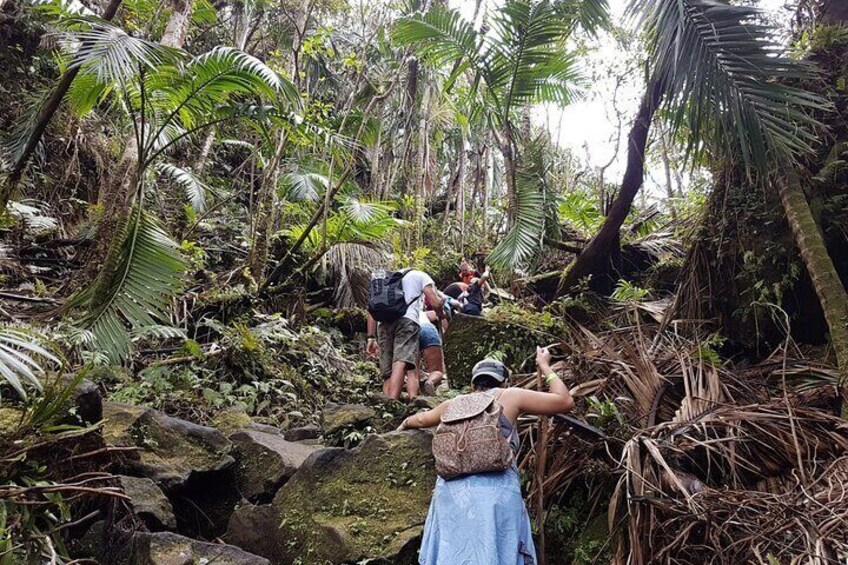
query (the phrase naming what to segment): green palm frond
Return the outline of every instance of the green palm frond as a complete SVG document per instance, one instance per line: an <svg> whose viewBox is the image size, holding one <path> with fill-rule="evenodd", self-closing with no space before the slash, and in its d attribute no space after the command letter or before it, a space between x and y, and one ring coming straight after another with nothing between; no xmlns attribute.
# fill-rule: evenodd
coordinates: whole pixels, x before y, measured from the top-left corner
<svg viewBox="0 0 848 565"><path fill-rule="evenodd" d="M41 339L34 334L15 328L5 326L0 328L0 378L13 388L22 398L27 398L26 389L28 385L42 391L42 384L39 376L45 374L41 363L46 362L56 365L61 365L61 361L40 344Z"/></svg>
<svg viewBox="0 0 848 565"><path fill-rule="evenodd" d="M303 200L316 201L328 186L329 180L326 176L315 172L298 170L283 174L280 180L279 192L281 197L293 201L299 201Z"/></svg>
<svg viewBox="0 0 848 565"><path fill-rule="evenodd" d="M179 52L156 43L130 36L124 30L93 18L70 18L63 23L67 30L59 35L60 43L66 51L74 55L68 68L80 68L80 74L89 74L95 76L100 83L125 83L139 72L139 68L153 69L168 61L172 61L179 56Z"/></svg>
<svg viewBox="0 0 848 565"><path fill-rule="evenodd" d="M706 149L724 157L740 156L747 166L765 170L769 159L791 159L810 150L817 140L812 130L818 123L809 112L829 107L829 103L819 96L787 84L816 77L816 71L810 64L785 57L775 39L775 29L758 18L759 10L746 6L736 6L713 0L632 0L630 9L639 16L640 27L646 31L649 43L649 58L654 79L663 86L673 129L687 126L690 132L689 153L695 158Z"/></svg>
<svg viewBox="0 0 848 565"><path fill-rule="evenodd" d="M105 265L100 275L93 285L72 299L69 305L87 307L87 313L78 321L78 325L91 331L95 338L94 347L108 355L113 362L119 362L129 354L131 338L130 329L136 331L140 328L157 326L159 321L167 318L171 298L180 288L185 268L185 264L179 253L179 248L156 223L152 218L136 208L116 237L121 252L116 257L114 266Z"/></svg>
<svg viewBox="0 0 848 565"><path fill-rule="evenodd" d="M211 191L209 187L201 181L189 170L163 163L157 166L158 172L163 176L171 180L183 188L187 198L194 209L198 212L205 212L207 205L207 193Z"/></svg>
<svg viewBox="0 0 848 565"><path fill-rule="evenodd" d="M608 29L611 25L608 0L557 0L553 2L555 10L560 17L579 26L590 35L595 36L599 30Z"/></svg>
<svg viewBox="0 0 848 565"><path fill-rule="evenodd" d="M544 213L547 197L543 179L535 166L520 168L516 176L516 202L513 227L501 238L486 260L495 268L509 270L524 267L536 252L541 249L546 224Z"/></svg>
<svg viewBox="0 0 848 565"><path fill-rule="evenodd" d="M437 4L424 14L399 19L391 30L392 39L402 45L415 45L419 55L426 59L428 63L436 67L452 64L456 61L461 62L452 78L456 77L463 70L469 67L485 68L486 64L481 46L484 39L474 28L471 22L467 21L455 10L449 10Z"/></svg>
<svg viewBox="0 0 848 565"><path fill-rule="evenodd" d="M453 75L447 80L448 85L461 73L470 68L486 87L485 95L501 117L515 108L527 103L540 102L568 103L574 96L580 76L574 63L574 57L566 52L564 43L573 28L573 14L566 17L568 11L556 8L550 1L507 0L492 18L492 30L486 34L481 34L456 11L437 5L424 14L400 19L391 32L394 40L403 45L414 45L418 53L430 64L437 67L453 65Z"/></svg>
<svg viewBox="0 0 848 565"><path fill-rule="evenodd" d="M147 88L163 97L163 106L171 111L170 117L179 116L180 123L187 128L209 121L210 117L218 114L221 106L227 104L236 95L279 97L290 106L298 107L300 103L299 93L293 84L257 58L236 49L227 47L218 47L189 61L183 65L161 66L148 79Z"/></svg>
<svg viewBox="0 0 848 565"><path fill-rule="evenodd" d="M340 209L353 223L360 224L365 224L386 218L394 208L392 204L384 202L370 202L351 197L347 197L343 202Z"/></svg>
<svg viewBox="0 0 848 565"><path fill-rule="evenodd" d="M492 20L494 36L488 43L487 59L490 71L485 78L488 88L502 92L503 108L507 109L538 101L567 103L578 77L572 57L565 52L564 41L571 30L567 21L559 17L549 1L535 2L513 0L504 4Z"/></svg>

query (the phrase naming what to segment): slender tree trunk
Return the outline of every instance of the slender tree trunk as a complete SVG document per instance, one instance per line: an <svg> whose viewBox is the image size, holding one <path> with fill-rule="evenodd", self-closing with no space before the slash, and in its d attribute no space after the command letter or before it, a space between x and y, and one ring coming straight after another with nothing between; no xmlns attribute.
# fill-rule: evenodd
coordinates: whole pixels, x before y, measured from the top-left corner
<svg viewBox="0 0 848 565"><path fill-rule="evenodd" d="M648 86L628 138L628 153L627 166L620 189L608 212L607 216L598 233L589 243L566 272L563 283L563 288L568 289L575 287L583 278L605 274L610 271L612 254L617 253L620 240L620 230L644 181L644 160L650 124L663 95L663 89L661 84L653 82Z"/></svg>
<svg viewBox="0 0 848 565"><path fill-rule="evenodd" d="M214 128L210 128L205 137L202 145L201 150L195 165L194 170L195 175L198 177L204 173L216 136L216 132Z"/></svg>
<svg viewBox="0 0 848 565"><path fill-rule="evenodd" d="M790 170L779 183L779 193L792 231L801 256L810 275L830 331L831 343L835 352L840 374L840 389L843 400L843 417L848 416L848 296L825 245L824 239L804 194L798 175L794 170Z"/></svg>
<svg viewBox="0 0 848 565"><path fill-rule="evenodd" d="M247 264L252 277L259 286L263 283L263 278L268 258L269 237L270 227L273 221L276 197L276 187L279 177L280 167L286 144L286 137L282 129L278 135L273 156L263 170L258 198L250 250L247 259Z"/></svg>
<svg viewBox="0 0 848 565"><path fill-rule="evenodd" d="M486 171L485 180L482 185L481 203L483 234L483 240L488 244L489 234L488 211L490 198L494 185L494 156L490 147L487 147L485 155L486 165Z"/></svg>
<svg viewBox="0 0 848 565"><path fill-rule="evenodd" d="M674 201L675 197L674 187L672 183L672 178L670 160L668 152L668 147L665 138L665 131L660 131L659 135L661 150L661 155L663 163L666 183L666 190L668 202L668 206L673 220L677 220L676 206Z"/></svg>
<svg viewBox="0 0 848 565"><path fill-rule="evenodd" d="M61 77L56 87L41 107L37 116L29 137L22 151L13 164L5 183L0 188L0 211L4 210L17 187L29 161L44 133L79 71L79 67L75 67L66 71ZM111 0L100 19L111 21L114 17L120 5L123 0Z"/></svg>
<svg viewBox="0 0 848 565"><path fill-rule="evenodd" d="M128 217L140 183L145 180L141 177L144 171L139 171L139 159L142 158L135 136L131 136L124 144L124 150L116 168L113 173L105 177L97 202L103 206L103 216L98 229L98 235L91 249L90 262L93 268L97 268L101 257L113 255L118 248L112 241L116 229ZM173 9L160 43L166 47L181 48L185 42L192 9L191 0L173 0L172 5Z"/></svg>

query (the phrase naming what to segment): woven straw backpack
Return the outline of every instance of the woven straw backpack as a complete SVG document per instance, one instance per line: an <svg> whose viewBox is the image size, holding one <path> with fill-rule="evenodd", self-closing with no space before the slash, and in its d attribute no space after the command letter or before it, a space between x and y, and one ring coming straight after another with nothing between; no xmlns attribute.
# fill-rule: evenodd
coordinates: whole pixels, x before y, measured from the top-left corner
<svg viewBox="0 0 848 565"><path fill-rule="evenodd" d="M502 407L494 396L483 393L476 393L457 397L449 402L434 435L432 446L437 474L447 480L470 474L500 471L509 468L513 461L513 452L508 440L501 433L499 419L502 412Z"/></svg>

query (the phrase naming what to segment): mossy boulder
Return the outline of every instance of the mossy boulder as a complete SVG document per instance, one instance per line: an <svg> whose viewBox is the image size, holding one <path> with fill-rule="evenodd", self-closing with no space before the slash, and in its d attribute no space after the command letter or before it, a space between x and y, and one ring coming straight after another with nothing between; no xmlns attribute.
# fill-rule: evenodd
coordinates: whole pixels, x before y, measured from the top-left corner
<svg viewBox="0 0 848 565"><path fill-rule="evenodd" d="M479 361L495 352L501 355L504 362L513 370L520 370L534 358L536 345L550 343L551 337L513 321L491 318L487 316L471 316L456 314L452 319L444 337L444 355L449 384L453 388L460 389L470 385L471 372L474 365Z"/></svg>
<svg viewBox="0 0 848 565"><path fill-rule="evenodd" d="M175 530L177 526L172 506L165 494L151 479L119 475L117 479L124 492L131 497L130 505L134 514L144 522L147 528L153 531L162 530Z"/></svg>
<svg viewBox="0 0 848 565"><path fill-rule="evenodd" d="M17 432L25 416L25 412L21 409L6 407L0 407L0 437L11 436Z"/></svg>
<svg viewBox="0 0 848 565"><path fill-rule="evenodd" d="M276 492L280 486L292 476L309 456L321 447L286 441L282 435L261 431L246 429L234 433L228 437L233 442L237 463L235 474L236 486L243 497L253 501L264 499L269 500Z"/></svg>
<svg viewBox="0 0 848 565"><path fill-rule="evenodd" d="M109 445L140 448L135 457L127 457L125 470L130 474L150 478L166 491L181 487L194 475L220 471L232 465L235 461L230 455L232 444L218 430L171 417L151 409L122 403L106 402L103 406L105 425L102 436Z"/></svg>
<svg viewBox="0 0 848 565"><path fill-rule="evenodd" d="M341 431L346 428L363 426L367 424L376 417L376 413L374 409L366 406L354 404L338 404L327 402L324 407L322 418L323 431L325 436L329 436Z"/></svg>
<svg viewBox="0 0 848 565"><path fill-rule="evenodd" d="M358 562L367 559L382 560L399 565L415 563L417 549L436 476L430 447L431 435L421 430L370 436L354 450L324 449L313 454L279 491L271 504L263 506L242 506L233 513L228 531L228 541L254 553L267 557L275 564L287 564L297 561L303 565Z"/></svg>

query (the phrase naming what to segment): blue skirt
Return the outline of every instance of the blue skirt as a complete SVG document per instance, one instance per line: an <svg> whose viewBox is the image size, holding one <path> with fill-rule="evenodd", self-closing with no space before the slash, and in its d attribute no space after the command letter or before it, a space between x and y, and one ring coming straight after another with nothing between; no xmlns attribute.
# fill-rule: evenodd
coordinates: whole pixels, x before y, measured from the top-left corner
<svg viewBox="0 0 848 565"><path fill-rule="evenodd" d="M502 472L471 475L447 481L438 477L425 526L419 560L420 565L536 565L536 557L529 518L521 493L518 473L514 467Z"/></svg>

